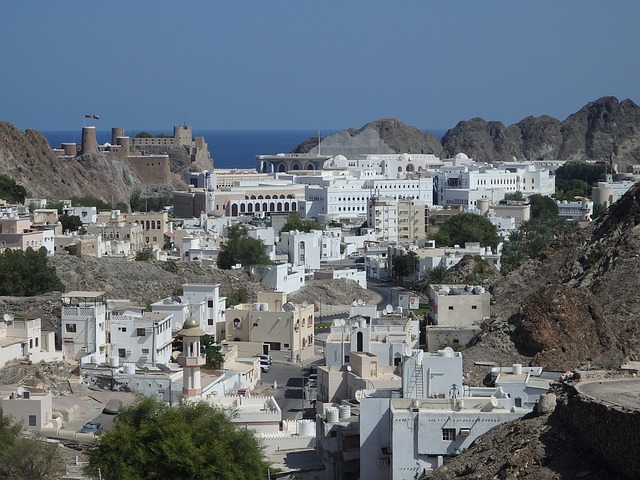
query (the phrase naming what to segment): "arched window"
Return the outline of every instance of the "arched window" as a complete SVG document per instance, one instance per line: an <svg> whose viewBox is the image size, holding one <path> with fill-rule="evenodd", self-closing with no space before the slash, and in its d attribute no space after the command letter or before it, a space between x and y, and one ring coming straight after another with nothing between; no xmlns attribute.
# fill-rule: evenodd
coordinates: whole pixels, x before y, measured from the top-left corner
<svg viewBox="0 0 640 480"><path fill-rule="evenodd" d="M357 334L357 342L356 351L361 352L363 351L363 332L361 331L360 330Z"/></svg>
<svg viewBox="0 0 640 480"><path fill-rule="evenodd" d="M285 202L284 207L285 212L288 212L290 208L289 208L290 206L288 202Z"/></svg>
<svg viewBox="0 0 640 480"><path fill-rule="evenodd" d="M243 202L240 206L240 213L245 213L246 211L246 207L244 203Z"/></svg>
<svg viewBox="0 0 640 480"><path fill-rule="evenodd" d="M234 203L231 207L231 216L238 216L238 205Z"/></svg>

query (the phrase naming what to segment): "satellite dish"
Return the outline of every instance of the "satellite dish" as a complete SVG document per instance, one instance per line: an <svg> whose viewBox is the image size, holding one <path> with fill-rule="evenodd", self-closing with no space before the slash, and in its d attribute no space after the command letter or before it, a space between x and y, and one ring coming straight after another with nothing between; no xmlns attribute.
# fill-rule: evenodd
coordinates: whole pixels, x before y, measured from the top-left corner
<svg viewBox="0 0 640 480"><path fill-rule="evenodd" d="M341 319L340 321L340 325L343 326L347 325L346 324L346 320L345 319Z"/></svg>
<svg viewBox="0 0 640 480"><path fill-rule="evenodd" d="M9 313L5 313L3 317L6 323L7 322L11 322L13 321L15 317L14 314Z"/></svg>
<svg viewBox="0 0 640 480"><path fill-rule="evenodd" d="M176 323L175 328L176 326L176 330L181 330L182 328L182 324L180 323Z"/></svg>
<svg viewBox="0 0 640 480"><path fill-rule="evenodd" d="M357 301L354 300L351 305L354 306L354 307L359 305Z"/></svg>
<svg viewBox="0 0 640 480"><path fill-rule="evenodd" d="M302 305L303 307L307 307L309 305L308 301L304 300L306 301L303 301Z"/></svg>
<svg viewBox="0 0 640 480"><path fill-rule="evenodd" d="M289 312L295 310L295 308L294 304L290 302L286 302L286 303L282 305L283 312L284 311Z"/></svg>
<svg viewBox="0 0 640 480"><path fill-rule="evenodd" d="M358 305L360 306L364 305L364 301L362 299L358 299L357 302Z"/></svg>
<svg viewBox="0 0 640 480"><path fill-rule="evenodd" d="M361 401L362 397L362 390L356 390L354 396L355 400L359 402Z"/></svg>
<svg viewBox="0 0 640 480"><path fill-rule="evenodd" d="M106 305L109 310L113 310L115 307L115 302L111 301L113 300L108 300L110 301L107 301Z"/></svg>
<svg viewBox="0 0 640 480"><path fill-rule="evenodd" d="M404 355L408 357L412 356L412 349L409 347L405 347L404 351Z"/></svg>
<svg viewBox="0 0 640 480"><path fill-rule="evenodd" d="M388 304L385 308L386 313L389 314L393 312L393 308L392 305Z"/></svg>
<svg viewBox="0 0 640 480"><path fill-rule="evenodd" d="M498 400L493 396L491 396L490 400L491 404L493 407L497 407L498 405Z"/></svg>
<svg viewBox="0 0 640 480"><path fill-rule="evenodd" d="M352 368L349 364L346 368L348 372L351 372L352 370Z"/></svg>

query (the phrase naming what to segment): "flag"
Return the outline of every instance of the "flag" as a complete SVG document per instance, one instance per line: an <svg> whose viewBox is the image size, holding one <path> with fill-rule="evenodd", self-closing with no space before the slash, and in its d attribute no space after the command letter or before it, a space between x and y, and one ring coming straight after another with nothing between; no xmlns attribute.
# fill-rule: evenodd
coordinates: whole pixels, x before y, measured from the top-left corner
<svg viewBox="0 0 640 480"><path fill-rule="evenodd" d="M94 114L93 116L92 114L92 118L95 119L99 119L99 116Z"/></svg>
<svg viewBox="0 0 640 480"><path fill-rule="evenodd" d="M92 118L92 115L88 114L84 114L84 118Z"/></svg>

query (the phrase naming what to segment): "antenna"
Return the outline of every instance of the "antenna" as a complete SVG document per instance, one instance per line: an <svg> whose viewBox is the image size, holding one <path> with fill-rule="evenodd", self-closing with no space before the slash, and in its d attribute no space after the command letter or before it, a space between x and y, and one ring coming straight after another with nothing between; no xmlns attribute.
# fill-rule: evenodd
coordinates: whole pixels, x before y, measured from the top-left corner
<svg viewBox="0 0 640 480"><path fill-rule="evenodd" d="M320 142L321 144L320 135L320 130L318 130L318 136L317 134L318 142L318 156L320 156L321 152Z"/></svg>

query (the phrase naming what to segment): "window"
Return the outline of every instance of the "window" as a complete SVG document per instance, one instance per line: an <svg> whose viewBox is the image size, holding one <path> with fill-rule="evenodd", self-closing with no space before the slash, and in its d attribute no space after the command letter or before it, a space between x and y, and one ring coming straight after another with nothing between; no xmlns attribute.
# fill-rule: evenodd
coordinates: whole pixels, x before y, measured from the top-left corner
<svg viewBox="0 0 640 480"><path fill-rule="evenodd" d="M442 431L442 440L445 441L454 441L456 438L456 429L448 428L443 428Z"/></svg>
<svg viewBox="0 0 640 480"><path fill-rule="evenodd" d="M448 310L454 310L454 307L450 305L449 307L448 305Z"/></svg>
<svg viewBox="0 0 640 480"><path fill-rule="evenodd" d="M477 308L477 305L472 305L471 309L472 308L474 310L478 309Z"/></svg>
<svg viewBox="0 0 640 480"><path fill-rule="evenodd" d="M145 336L145 328L137 328L136 331L136 335L139 336Z"/></svg>
<svg viewBox="0 0 640 480"><path fill-rule="evenodd" d="M148 355L149 353L149 349L142 349L142 355Z"/></svg>
<svg viewBox="0 0 640 480"><path fill-rule="evenodd" d="M214 325L214 319L210 318L208 320L208 325Z"/></svg>
<svg viewBox="0 0 640 480"><path fill-rule="evenodd" d="M76 324L66 324L65 329L67 333L76 333Z"/></svg>
<svg viewBox="0 0 640 480"><path fill-rule="evenodd" d="M37 425L37 419L36 415L29 415L28 418L28 424L33 427Z"/></svg>
<svg viewBox="0 0 640 480"><path fill-rule="evenodd" d="M120 358L125 358L126 354L125 349L121 348L119 349L118 350L118 354Z"/></svg>
<svg viewBox="0 0 640 480"><path fill-rule="evenodd" d="M208 308L212 308L214 307L214 303L213 300L208 300Z"/></svg>

